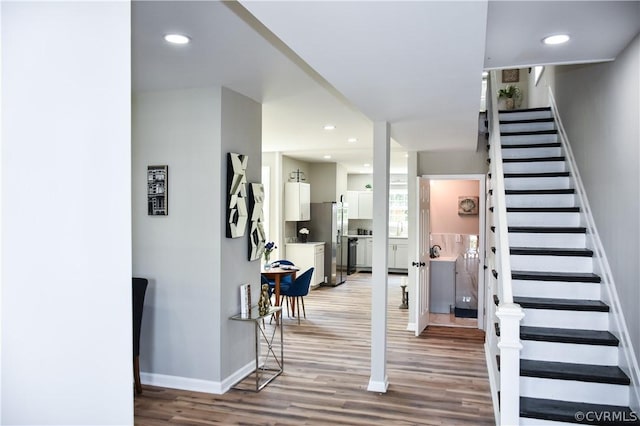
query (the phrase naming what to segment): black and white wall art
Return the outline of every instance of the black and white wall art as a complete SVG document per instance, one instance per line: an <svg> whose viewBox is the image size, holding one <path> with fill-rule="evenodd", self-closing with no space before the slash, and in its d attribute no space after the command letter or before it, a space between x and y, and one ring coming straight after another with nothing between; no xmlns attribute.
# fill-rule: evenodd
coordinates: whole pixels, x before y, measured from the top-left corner
<svg viewBox="0 0 640 426"><path fill-rule="evenodd" d="M248 217L247 202L246 179L246 170L248 162L248 156L235 153L229 153L227 159L227 180L228 192L227 201L227 223L226 236L230 238L238 238L244 236Z"/></svg>
<svg viewBox="0 0 640 426"><path fill-rule="evenodd" d="M148 215L155 216L164 216L168 215L168 165L155 165L153 166L148 166L147 177L148 209Z"/></svg>
<svg viewBox="0 0 640 426"><path fill-rule="evenodd" d="M263 252L266 239L264 228L264 218L263 214L264 196L264 186L260 183L249 183L249 190L250 222L249 245L249 261L257 260L261 258Z"/></svg>

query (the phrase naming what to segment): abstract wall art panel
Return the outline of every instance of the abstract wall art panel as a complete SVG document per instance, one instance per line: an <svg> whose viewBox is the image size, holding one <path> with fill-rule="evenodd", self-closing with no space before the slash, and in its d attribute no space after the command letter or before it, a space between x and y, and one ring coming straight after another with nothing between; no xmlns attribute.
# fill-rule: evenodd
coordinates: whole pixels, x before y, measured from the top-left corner
<svg viewBox="0 0 640 426"><path fill-rule="evenodd" d="M228 153L227 169L228 199L227 208L227 223L226 236L230 238L238 238L244 236L248 217L246 183L246 170L248 162L248 156L234 153Z"/></svg>

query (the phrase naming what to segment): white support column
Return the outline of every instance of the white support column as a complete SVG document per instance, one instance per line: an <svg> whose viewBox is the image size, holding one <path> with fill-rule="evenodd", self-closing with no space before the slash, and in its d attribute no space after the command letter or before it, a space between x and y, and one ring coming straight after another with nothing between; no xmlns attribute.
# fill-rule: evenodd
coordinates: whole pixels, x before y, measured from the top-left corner
<svg viewBox="0 0 640 426"><path fill-rule="evenodd" d="M386 370L387 322L388 248L388 230L389 214L388 210L390 147L390 128L388 122L375 122L374 127L374 162L373 185L373 242L372 265L371 332L371 375L368 387L368 391L379 392L386 392L388 385Z"/></svg>
<svg viewBox="0 0 640 426"><path fill-rule="evenodd" d="M520 321L525 316L519 304L508 303L510 304L501 304L496 311L496 315L499 319L500 327L500 336L498 346L500 353L500 425L514 425L519 424L520 411L519 407L520 397L519 385L520 369L520 353L522 346L520 339Z"/></svg>

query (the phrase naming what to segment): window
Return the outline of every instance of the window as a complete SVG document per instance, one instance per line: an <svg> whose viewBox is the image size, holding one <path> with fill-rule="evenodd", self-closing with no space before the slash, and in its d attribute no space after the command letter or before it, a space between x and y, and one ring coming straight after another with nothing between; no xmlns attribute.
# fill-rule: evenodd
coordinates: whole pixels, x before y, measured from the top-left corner
<svg viewBox="0 0 640 426"><path fill-rule="evenodd" d="M406 185L391 188L389 192L389 236L394 237L406 237L408 234L408 190Z"/></svg>

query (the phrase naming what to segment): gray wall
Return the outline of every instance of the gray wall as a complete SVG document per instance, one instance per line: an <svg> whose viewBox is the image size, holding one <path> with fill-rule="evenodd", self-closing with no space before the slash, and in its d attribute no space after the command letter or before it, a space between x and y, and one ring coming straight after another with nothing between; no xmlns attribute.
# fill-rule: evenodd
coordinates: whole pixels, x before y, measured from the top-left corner
<svg viewBox="0 0 640 426"><path fill-rule="evenodd" d="M640 175L639 171L640 157L639 112L640 36L636 38L613 62L591 65L555 67L555 95L562 120L565 126L589 200L596 225L604 246L615 280L637 358L640 345L640 287L638 281L640 274L640 215Z"/></svg>
<svg viewBox="0 0 640 426"><path fill-rule="evenodd" d="M449 175L462 174L482 174L488 172L487 154L486 150L482 149L477 152L467 151L456 152L424 151L418 153L418 171L419 175L432 175L445 174Z"/></svg>
<svg viewBox="0 0 640 426"><path fill-rule="evenodd" d="M135 275L151 278L145 306L141 344L141 369L152 379L162 378L173 382L163 384L181 387L203 384L203 390L212 391L233 372L252 360L252 328L227 319L239 311L239 285L254 282L256 295L259 276L259 262L247 262L248 237L231 239L225 237L227 152L234 152L248 155L247 182L259 182L261 178L261 106L227 89L214 88L142 93L134 97L133 110L133 270ZM169 165L168 217L146 216L146 167L154 164Z"/></svg>

